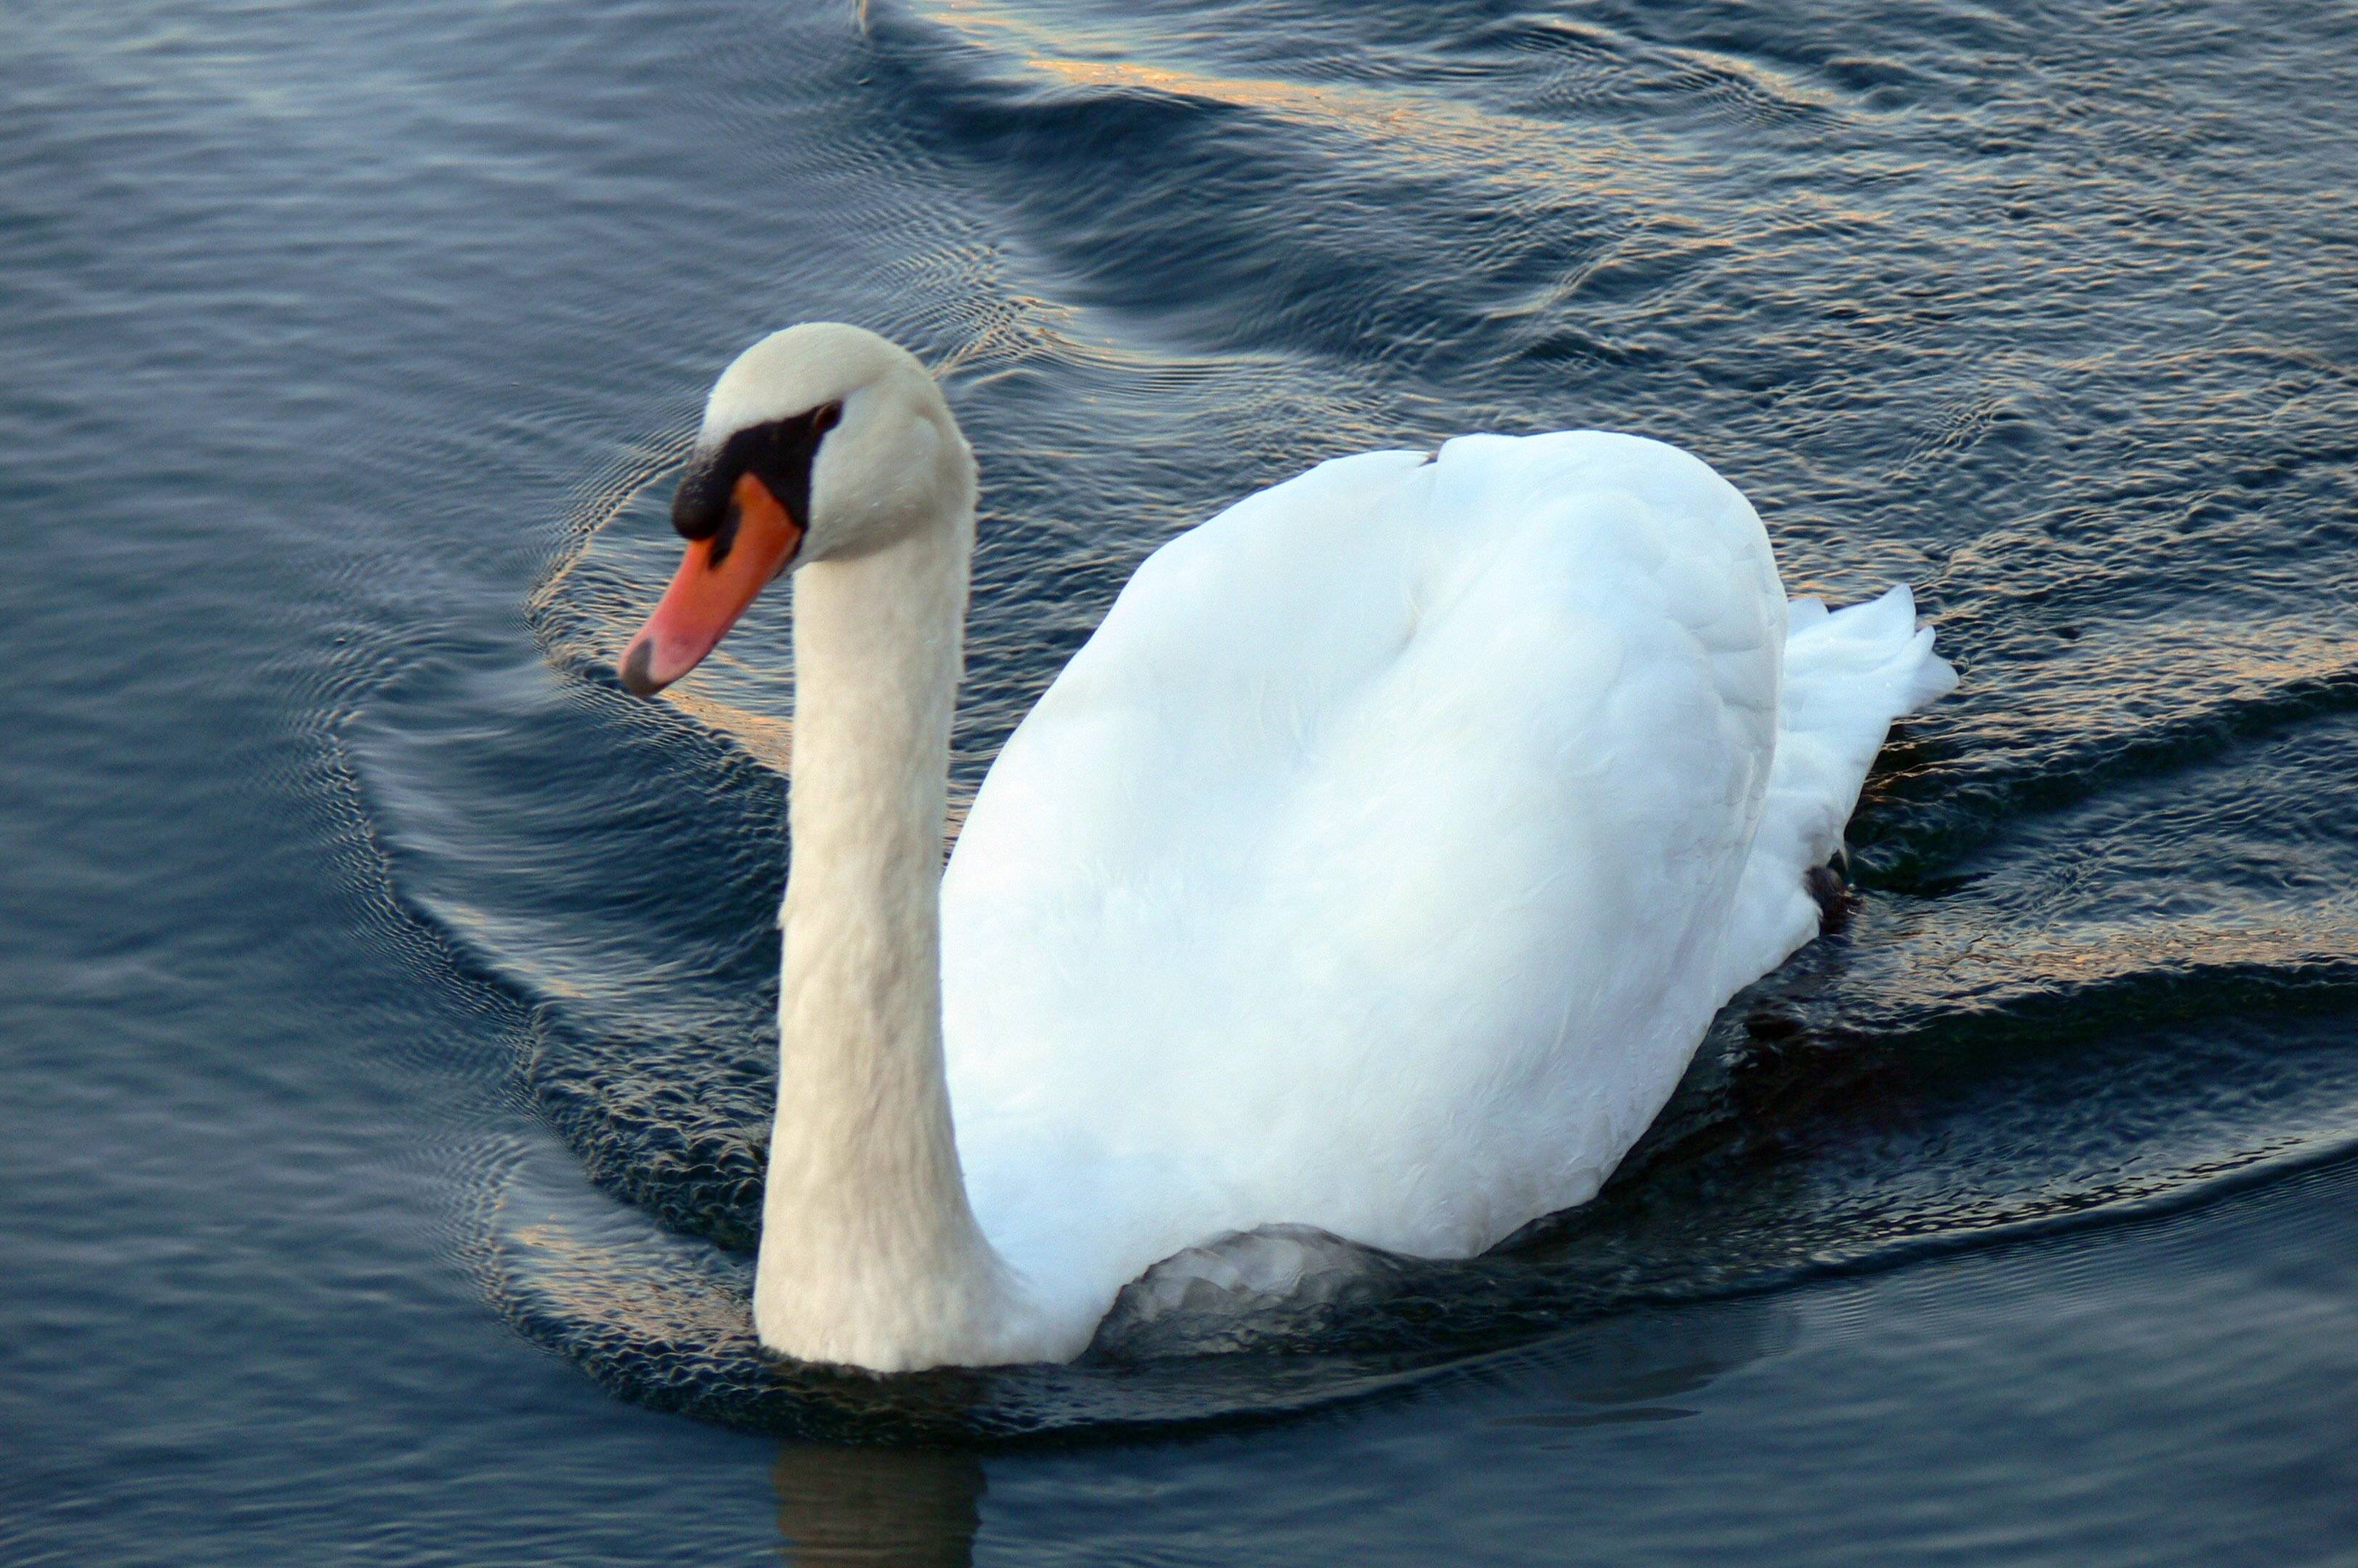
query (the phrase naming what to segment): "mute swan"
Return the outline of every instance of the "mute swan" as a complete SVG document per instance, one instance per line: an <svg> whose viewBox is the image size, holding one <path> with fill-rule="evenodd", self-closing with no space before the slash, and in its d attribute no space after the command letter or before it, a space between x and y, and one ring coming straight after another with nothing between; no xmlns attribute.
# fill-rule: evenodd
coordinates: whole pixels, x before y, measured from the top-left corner
<svg viewBox="0 0 2358 1568"><path fill-rule="evenodd" d="M1074 1357L1124 1285L1171 1255L1234 1232L1291 1223L1404 1254L1466 1257L1594 1193L1671 1093L1716 1008L1818 932L1806 877L1831 856L1889 720L1954 685L1905 588L1839 613L1784 598L1768 537L1750 504L1701 460L1662 443L1603 432L1460 437L1433 454L1390 450L1336 460L1241 502L1156 550L998 757L942 871L946 774L975 526L976 463L934 382L914 357L869 331L814 322L751 347L719 377L673 511L687 559L619 666L627 688L649 696L693 667L773 577L794 569L795 740L780 1011L781 1076L753 1305L761 1342L793 1357L885 1370Z"/></svg>

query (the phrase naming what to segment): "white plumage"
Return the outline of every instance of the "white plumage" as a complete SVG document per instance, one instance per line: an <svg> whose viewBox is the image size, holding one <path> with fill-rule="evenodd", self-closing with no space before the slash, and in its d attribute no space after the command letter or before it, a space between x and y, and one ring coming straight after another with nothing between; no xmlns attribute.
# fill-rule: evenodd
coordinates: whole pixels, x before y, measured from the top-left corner
<svg viewBox="0 0 2358 1568"><path fill-rule="evenodd" d="M1588 1199L1670 1096L1716 1008L1817 932L1803 872L1830 856L1890 719L1952 685L1904 589L1836 617L1804 600L1789 619L1766 532L1742 496L1698 459L1635 437L1581 431L1340 459L1249 499L1158 550L1001 752L969 815L943 886L944 1044L969 1192L985 1233L1034 1289L1094 1324L1123 1284L1176 1250L1227 1232L1292 1222L1415 1256L1470 1256L1537 1217Z"/></svg>
<svg viewBox="0 0 2358 1568"><path fill-rule="evenodd" d="M791 329L746 351L719 382L704 437L710 462L839 410L811 466L806 541L751 469L737 578L690 560L622 666L647 691L700 656L760 584L745 551L796 561L796 757L781 1008L782 1077L755 1306L763 1342L797 1356L887 1368L1077 1355L1122 1287L1163 1260L1238 1230L1303 1225L1398 1253L1459 1258L1593 1195L1671 1095L1716 1008L1818 931L1805 875L1831 855L1890 720L1954 685L1903 588L1844 612L1784 599L1768 536L1749 503L1700 460L1656 441L1597 432L1453 439L1435 455L1387 451L1334 460L1244 501L1157 550L1001 753L969 814L946 877L934 870L973 517L974 469L946 408L915 361L870 334L826 325Z"/></svg>

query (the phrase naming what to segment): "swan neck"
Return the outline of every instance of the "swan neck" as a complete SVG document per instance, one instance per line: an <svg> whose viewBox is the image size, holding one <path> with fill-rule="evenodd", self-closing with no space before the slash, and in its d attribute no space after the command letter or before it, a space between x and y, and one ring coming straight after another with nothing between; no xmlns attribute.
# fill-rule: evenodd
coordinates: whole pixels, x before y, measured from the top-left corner
<svg viewBox="0 0 2358 1568"><path fill-rule="evenodd" d="M807 566L794 578L796 687L780 1009L781 1073L756 1288L755 1318L763 1344L801 1358L894 1369L985 1358L1007 1314L1006 1272L972 1218L957 1155L942 1053L939 892L950 726L959 676L973 516L969 506L879 550Z"/></svg>

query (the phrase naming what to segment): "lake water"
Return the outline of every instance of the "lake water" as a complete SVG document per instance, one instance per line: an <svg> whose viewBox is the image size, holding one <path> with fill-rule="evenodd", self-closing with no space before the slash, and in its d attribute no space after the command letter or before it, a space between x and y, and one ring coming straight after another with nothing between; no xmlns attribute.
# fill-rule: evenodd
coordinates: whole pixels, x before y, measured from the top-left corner
<svg viewBox="0 0 2358 1568"><path fill-rule="evenodd" d="M11 1563L2349 1563L2358 1553L2358 235L2350 132L2358 17L2339 4L1741 5L900 0L755 6L18 1L0 21L0 585L16 675L0 762L0 1559ZM743 1311L771 1058L788 690L782 597L665 704L625 698L611 663L675 558L664 503L710 375L752 337L806 317L863 321L940 365L986 486L958 789L1169 533L1325 455L1480 429L1630 428L1690 447L1754 499L1793 589L1846 600L1911 580L1964 677L1959 695L1896 735L1853 827L1854 915L1725 1011L1669 1112L1599 1200L1519 1246L1228 1355L1098 1355L1076 1366L867 1383L778 1370L752 1355Z"/></svg>

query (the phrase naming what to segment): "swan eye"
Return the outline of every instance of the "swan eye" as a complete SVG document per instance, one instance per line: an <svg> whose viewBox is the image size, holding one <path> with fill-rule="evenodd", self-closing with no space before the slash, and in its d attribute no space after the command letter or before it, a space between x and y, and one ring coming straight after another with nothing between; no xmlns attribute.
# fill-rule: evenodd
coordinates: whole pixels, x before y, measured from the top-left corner
<svg viewBox="0 0 2358 1568"><path fill-rule="evenodd" d="M799 527L808 527L811 471L821 439L840 422L841 402L829 402L804 412L737 430L718 447L697 455L682 477L671 507L676 532L689 541L713 540L710 560L715 567L724 559L734 538L739 516L733 496L739 478L750 472L761 481Z"/></svg>

